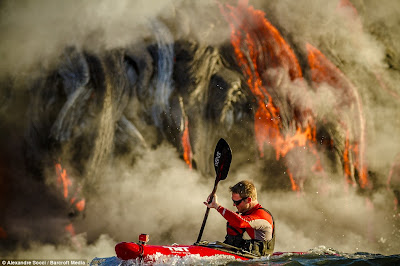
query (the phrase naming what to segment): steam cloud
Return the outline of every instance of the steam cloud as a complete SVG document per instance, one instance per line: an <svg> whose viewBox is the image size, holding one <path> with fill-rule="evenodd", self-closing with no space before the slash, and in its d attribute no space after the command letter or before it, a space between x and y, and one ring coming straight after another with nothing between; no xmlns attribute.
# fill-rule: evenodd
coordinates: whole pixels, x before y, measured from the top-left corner
<svg viewBox="0 0 400 266"><path fill-rule="evenodd" d="M3 1L0 5L0 32L2 39L0 45L1 107L1 126L6 128L1 134L1 187L1 210L8 214L13 213L18 219L0 216L0 227L6 222L11 231L19 231L18 237L28 238L28 242L0 254L10 258L86 258L114 256L114 244L120 241L136 241L139 233L148 233L152 244L193 243L197 236L205 210L203 202L212 188L214 177L188 168L173 147L165 142L155 148L142 151L134 163L123 157L111 158L112 162L96 181L98 193L88 198L84 217L77 217L73 220L78 236L67 238L62 226L69 221L62 200L51 203L55 192L46 190L39 181L29 177L20 168L23 164L22 146L27 98L25 89L36 77L56 63L65 47L71 45L94 52L145 43L152 35L149 21L154 18L163 18L168 26L174 29L175 39L190 36L203 43L214 45L229 43L230 28L218 19L221 15L214 1L147 1L119 1L112 4L108 1L63 2L45 1ZM297 46L309 42L323 51L357 87L362 99L366 120L368 168L375 178L374 193L369 197L351 188L344 192L344 179L340 173L327 173L327 177L319 179L308 178L305 191L301 193L276 189L278 183L287 181L275 179L272 172L250 151L238 153L233 150L233 160L228 179L219 185L218 198L222 205L231 207L228 186L243 179L253 179L257 185L261 204L272 212L276 221L277 251L301 251L324 245L345 252L363 251L377 253L392 254L399 251L399 229L393 209L392 195L385 187L389 170L400 148L400 110L398 89L400 61L395 45L400 42L399 32L395 30L399 22L400 5L391 1L352 1L359 13L359 21L349 6L338 9L338 1L304 1L256 1L249 4L266 11L267 18ZM321 117L327 117L336 104L333 89L327 86L295 96L296 102L309 106ZM208 220L203 239L222 241L226 222L213 210ZM54 179L54 172L47 171L46 180ZM299 85L288 82L287 91ZM330 164L326 154L321 154L323 161ZM207 143L210 148L208 157L213 151L213 143ZM11 159L4 154L11 151ZM200 135L197 139L208 138ZM19 110L10 114L10 110Z"/></svg>

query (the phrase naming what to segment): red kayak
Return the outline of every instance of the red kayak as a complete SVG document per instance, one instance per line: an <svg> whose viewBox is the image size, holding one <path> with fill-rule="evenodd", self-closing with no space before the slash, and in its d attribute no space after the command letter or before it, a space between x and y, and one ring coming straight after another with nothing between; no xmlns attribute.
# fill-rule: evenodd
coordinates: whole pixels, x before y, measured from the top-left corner
<svg viewBox="0 0 400 266"><path fill-rule="evenodd" d="M260 258L248 252L244 251L238 248L219 242L212 243L204 242L197 243L193 245L165 245L161 246L157 245L145 245L148 241L148 235L139 235L139 243L129 242L124 242L118 243L115 247L116 254L118 258L123 260L140 259L147 260L145 261L153 260L159 255L183 257L191 255L199 255L200 257L223 256L231 256L235 260L247 260ZM281 255L285 252L277 252L272 255ZM290 252L297 254L303 254L306 252Z"/></svg>

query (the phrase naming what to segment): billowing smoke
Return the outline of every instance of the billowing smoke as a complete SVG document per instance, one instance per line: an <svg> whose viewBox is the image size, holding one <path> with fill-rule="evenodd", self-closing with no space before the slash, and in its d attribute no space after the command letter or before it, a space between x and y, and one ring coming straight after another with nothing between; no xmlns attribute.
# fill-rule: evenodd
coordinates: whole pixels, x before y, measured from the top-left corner
<svg viewBox="0 0 400 266"><path fill-rule="evenodd" d="M228 186L243 179L253 179L257 185L260 203L272 212L276 221L277 251L302 251L323 245L345 252L363 251L390 254L399 251L399 191L398 152L400 148L399 92L399 55L394 45L400 41L398 30L400 5L392 2L352 1L246 1L217 2L213 1L152 1L88 1L75 3L47 1L2 1L1 7L0 119L1 132L0 169L0 245L6 258L86 258L114 256L113 246L120 241L136 241L139 233L148 233L152 244L193 243L197 237L205 209L203 202L211 191L214 179L212 160L215 145L221 136L227 140L233 150L233 160L228 178L219 184L218 199L226 207L232 206ZM202 239L223 240L225 221L212 210ZM278 47L280 34L285 45Z"/></svg>

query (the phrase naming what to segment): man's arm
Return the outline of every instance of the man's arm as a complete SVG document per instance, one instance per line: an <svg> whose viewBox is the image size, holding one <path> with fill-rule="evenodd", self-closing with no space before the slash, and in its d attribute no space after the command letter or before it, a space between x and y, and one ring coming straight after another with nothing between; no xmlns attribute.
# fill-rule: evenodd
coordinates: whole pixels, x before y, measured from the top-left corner
<svg viewBox="0 0 400 266"><path fill-rule="evenodd" d="M223 207L224 206L219 206L217 210L229 223L232 226L236 228L252 228L256 230L265 229L270 227L272 231L273 225L273 219L271 215L264 211L260 209L251 214L247 215L240 215Z"/></svg>
<svg viewBox="0 0 400 266"><path fill-rule="evenodd" d="M232 226L238 228L249 228L260 229L260 228L272 226L272 218L269 214L261 215L260 211L253 214L242 216L220 205L217 200L217 196L215 194L212 201L209 205L208 203L209 199L210 199L211 195L207 198L207 202L203 202L207 207L216 209L229 223Z"/></svg>
<svg viewBox="0 0 400 266"><path fill-rule="evenodd" d="M213 200L209 204L210 197L213 195L209 195L206 202L203 203L207 206L207 207L216 209L232 226L239 228L249 228L252 226L248 223L253 219L251 215L245 216L243 217L234 212L231 211L220 205L217 200L217 195L214 195Z"/></svg>
<svg viewBox="0 0 400 266"><path fill-rule="evenodd" d="M250 215L246 216L242 216L224 207L219 205L219 207L217 209L218 212L228 221L231 226L238 228L250 228L251 226L249 222L255 219Z"/></svg>

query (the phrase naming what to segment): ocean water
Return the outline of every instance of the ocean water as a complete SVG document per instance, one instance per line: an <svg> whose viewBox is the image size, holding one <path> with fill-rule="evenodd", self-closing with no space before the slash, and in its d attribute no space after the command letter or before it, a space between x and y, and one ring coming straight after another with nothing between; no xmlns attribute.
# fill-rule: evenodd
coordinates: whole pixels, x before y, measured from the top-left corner
<svg viewBox="0 0 400 266"><path fill-rule="evenodd" d="M352 253L343 253L323 246L319 246L303 254L296 254L288 252L284 252L283 254L246 261L236 260L229 256L200 257L199 255L190 255L185 257L169 256L160 255L152 258L152 261L132 260L124 261L117 258L118 257L95 258L91 261L90 266L118 266L141 265L400 265L400 254L392 255L385 255L362 252Z"/></svg>

